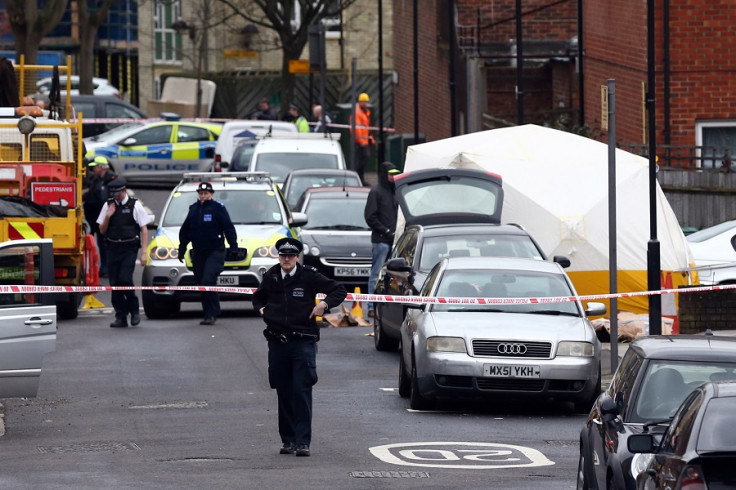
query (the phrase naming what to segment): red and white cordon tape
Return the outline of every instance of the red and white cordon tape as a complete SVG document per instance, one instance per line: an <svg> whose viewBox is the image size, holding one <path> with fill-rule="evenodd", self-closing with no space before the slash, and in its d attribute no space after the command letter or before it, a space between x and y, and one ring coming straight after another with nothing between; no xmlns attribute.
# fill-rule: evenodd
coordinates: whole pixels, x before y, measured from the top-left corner
<svg viewBox="0 0 736 490"><path fill-rule="evenodd" d="M678 289L662 289L658 291L645 291L605 294L556 297L513 298L451 297L404 296L348 293L345 300L354 301L412 304L477 304L482 305L515 304L544 304L568 302L603 300L607 299L657 295L678 294L709 291L736 289L736 284L713 286L701 286ZM45 286L23 285L0 285L0 293L26 293L33 294L69 292L92 293L104 291L126 291L133 290L202 292L206 291L252 295L257 288L224 287L220 286L177 286L173 287L155 286ZM324 298L324 294L318 294L317 298Z"/></svg>
<svg viewBox="0 0 736 490"><path fill-rule="evenodd" d="M144 118L140 119L120 118L85 118L82 123L99 124L139 123L158 122L162 122L167 120L162 118ZM186 118L176 122L222 122L235 121L234 119L216 118ZM350 129L352 126L348 124L327 123L327 127ZM374 131L380 131L382 127L372 126L365 126L356 124L355 128L362 129L368 129ZM384 127L382 131L394 133L397 129L389 127ZM309 122L309 126L316 126L318 122ZM78 120L74 119L70 122L78 122Z"/></svg>

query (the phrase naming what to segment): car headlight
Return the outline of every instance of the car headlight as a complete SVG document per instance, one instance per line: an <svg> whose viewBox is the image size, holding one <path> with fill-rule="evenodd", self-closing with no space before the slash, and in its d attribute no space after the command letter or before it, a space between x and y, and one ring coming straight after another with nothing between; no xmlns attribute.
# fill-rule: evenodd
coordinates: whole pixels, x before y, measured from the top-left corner
<svg viewBox="0 0 736 490"><path fill-rule="evenodd" d="M639 474L647 469L654 456L652 453L638 453L633 456L630 470L632 475L635 481Z"/></svg>
<svg viewBox="0 0 736 490"><path fill-rule="evenodd" d="M178 248L159 246L154 246L149 253L149 257L153 260L157 260L178 259Z"/></svg>
<svg viewBox="0 0 736 490"><path fill-rule="evenodd" d="M308 253L314 256L318 256L320 255L320 251L319 247L315 246L310 246L312 247L309 247Z"/></svg>
<svg viewBox="0 0 736 490"><path fill-rule="evenodd" d="M274 246L264 246L257 248L254 254L254 257L263 258L278 258L278 252Z"/></svg>
<svg viewBox="0 0 736 490"><path fill-rule="evenodd" d="M557 351L557 356L580 357L590 357L594 355L594 349L593 344L586 342L564 341L559 343Z"/></svg>
<svg viewBox="0 0 736 490"><path fill-rule="evenodd" d="M465 342L463 338L451 337L431 337L427 339L426 346L428 352L452 352L467 353Z"/></svg>

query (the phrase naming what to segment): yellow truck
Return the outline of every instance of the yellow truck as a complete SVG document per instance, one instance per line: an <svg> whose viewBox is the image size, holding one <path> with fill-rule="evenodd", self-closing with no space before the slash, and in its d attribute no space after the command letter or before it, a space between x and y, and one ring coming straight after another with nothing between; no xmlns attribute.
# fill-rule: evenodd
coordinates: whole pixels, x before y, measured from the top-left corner
<svg viewBox="0 0 736 490"><path fill-rule="evenodd" d="M85 257L85 244L82 201L82 184L85 170L83 164L81 117L74 123L54 119L36 106L15 108L0 108L0 242L23 239L52 238L54 254L55 280L57 285L79 286L86 284ZM68 319L76 318L83 293L55 293L59 318ZM22 64L15 69L19 79L23 81L31 70L51 70L55 67L38 65L26 66Z"/></svg>

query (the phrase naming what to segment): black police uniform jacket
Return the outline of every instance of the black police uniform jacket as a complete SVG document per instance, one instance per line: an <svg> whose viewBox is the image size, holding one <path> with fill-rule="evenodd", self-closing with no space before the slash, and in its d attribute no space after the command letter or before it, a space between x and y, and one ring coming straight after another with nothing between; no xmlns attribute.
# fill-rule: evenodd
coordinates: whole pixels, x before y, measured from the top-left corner
<svg viewBox="0 0 736 490"><path fill-rule="evenodd" d="M180 249L185 248L190 241L194 250L201 251L224 249L223 237L226 238L230 247L237 247L237 234L228 212L222 202L211 199L203 202L197 201L190 206L188 214L179 232Z"/></svg>
<svg viewBox="0 0 736 490"><path fill-rule="evenodd" d="M364 210L364 219L372 231L371 238L371 243L382 243L393 244L397 221L398 204L395 198L395 188L394 183L388 181L388 173L381 169L378 174L378 183L373 187L369 193Z"/></svg>
<svg viewBox="0 0 736 490"><path fill-rule="evenodd" d="M268 270L252 299L253 306L257 312L265 306L263 317L268 329L278 334L282 333L287 334L294 332L318 335L319 329L314 318L309 317L316 304L315 297L318 293L322 293L327 296L323 299L330 308L340 305L348 293L343 285L326 277L314 268L307 265L296 264L296 273L285 283L282 277L281 266L277 264Z"/></svg>

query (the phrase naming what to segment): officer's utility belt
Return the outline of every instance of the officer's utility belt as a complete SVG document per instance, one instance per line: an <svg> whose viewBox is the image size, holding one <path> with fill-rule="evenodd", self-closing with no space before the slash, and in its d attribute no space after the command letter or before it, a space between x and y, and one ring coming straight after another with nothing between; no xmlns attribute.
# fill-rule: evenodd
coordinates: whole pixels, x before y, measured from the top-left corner
<svg viewBox="0 0 736 490"><path fill-rule="evenodd" d="M123 239L112 239L108 237L105 237L105 241L109 244L114 246L127 247L140 247L140 237L136 237Z"/></svg>
<svg viewBox="0 0 736 490"><path fill-rule="evenodd" d="M270 341L277 341L282 343L286 343L290 340L312 340L319 341L320 337L319 334L312 334L294 331L290 332L277 333L267 328L263 330L263 334L266 339Z"/></svg>

